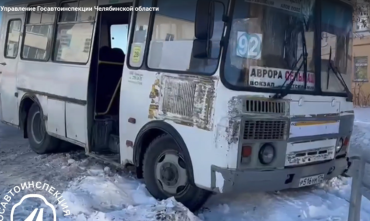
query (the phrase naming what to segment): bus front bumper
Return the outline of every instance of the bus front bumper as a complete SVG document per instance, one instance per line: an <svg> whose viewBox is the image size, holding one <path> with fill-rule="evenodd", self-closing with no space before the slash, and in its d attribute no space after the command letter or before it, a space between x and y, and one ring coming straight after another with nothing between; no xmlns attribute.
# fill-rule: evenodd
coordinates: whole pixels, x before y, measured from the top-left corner
<svg viewBox="0 0 370 221"><path fill-rule="evenodd" d="M269 191L276 191L293 188L298 188L301 178L324 174L324 181L340 175L348 169L348 163L346 157L341 158L318 164L290 168L278 169L266 171L228 169L212 166L212 189L216 192L222 193L237 192Z"/></svg>

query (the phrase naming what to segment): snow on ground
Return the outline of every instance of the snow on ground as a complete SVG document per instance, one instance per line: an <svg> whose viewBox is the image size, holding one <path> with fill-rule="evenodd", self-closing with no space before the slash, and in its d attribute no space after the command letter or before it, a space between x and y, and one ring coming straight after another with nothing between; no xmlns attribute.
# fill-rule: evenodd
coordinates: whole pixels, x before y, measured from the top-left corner
<svg viewBox="0 0 370 221"><path fill-rule="evenodd" d="M48 163L51 168L55 168L55 172L46 172L42 180L53 179L53 174L56 179L51 181L57 187L63 190L63 196L73 216L62 217L62 208L58 207L59 216L61 221L96 221L127 220L147 221L151 220L230 221L347 221L351 183L351 179L342 177L336 178L317 186L300 189L283 191L276 193L254 193L219 195L213 196L195 216L184 207L173 199L169 199L159 202L152 198L141 181L137 180L128 172L117 172L112 168L85 157L80 157L80 152L68 154L51 155L44 158L52 161ZM356 154L359 149L367 148L370 142L370 109L357 109L355 126L351 143L351 154ZM363 221L370 221L370 201L364 198L362 202L361 217ZM6 179L17 179L10 182L6 180L8 188L18 182L17 177L10 177ZM25 205L22 214L29 214L33 207ZM1 179L2 168L0 163L0 183L3 183ZM0 185L0 194L2 189L2 185ZM23 175L29 175L25 171ZM7 192L3 187L3 193ZM74 178L71 182L67 180ZM0 137L2 131L0 127Z"/></svg>

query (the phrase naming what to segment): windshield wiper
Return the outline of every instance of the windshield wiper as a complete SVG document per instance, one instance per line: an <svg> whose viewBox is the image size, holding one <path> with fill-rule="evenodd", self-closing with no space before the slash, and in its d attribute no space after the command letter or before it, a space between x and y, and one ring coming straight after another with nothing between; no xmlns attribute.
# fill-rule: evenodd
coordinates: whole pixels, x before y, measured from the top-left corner
<svg viewBox="0 0 370 221"><path fill-rule="evenodd" d="M287 95L291 89L303 65L304 69L304 88L306 88L307 80L307 57L308 57L306 41L305 36L305 23L303 20L302 29L302 53L300 56L293 65L293 67L289 74L289 76L285 79L284 83L280 86L281 90L276 93L272 98L275 99L281 99ZM297 71L295 73L293 78L286 87L284 90L285 85L288 81L297 65L302 58L303 58L303 60Z"/></svg>
<svg viewBox="0 0 370 221"><path fill-rule="evenodd" d="M338 80L344 88L345 92L346 90L347 97L346 101L352 102L353 100L353 95L349 89L343 77L338 68L333 65L331 58L332 53L331 46L330 48L328 65L327 76L327 89L329 85L329 77L330 69L331 69L337 78Z"/></svg>

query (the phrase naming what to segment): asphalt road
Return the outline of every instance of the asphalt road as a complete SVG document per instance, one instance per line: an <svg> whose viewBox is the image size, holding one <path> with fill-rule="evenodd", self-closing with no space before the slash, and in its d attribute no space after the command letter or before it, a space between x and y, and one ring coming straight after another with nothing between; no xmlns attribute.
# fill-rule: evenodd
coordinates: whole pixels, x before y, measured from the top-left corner
<svg viewBox="0 0 370 221"><path fill-rule="evenodd" d="M15 186L25 182L40 181L48 183L62 190L66 188L69 181L76 177L81 175L82 171L76 168L67 167L69 159L85 157L83 151L75 151L71 153L65 153L42 155L35 154L29 147L28 140L23 138L21 131L16 128L0 123L0 194L1 198L11 189ZM64 170L60 168L66 167Z"/></svg>

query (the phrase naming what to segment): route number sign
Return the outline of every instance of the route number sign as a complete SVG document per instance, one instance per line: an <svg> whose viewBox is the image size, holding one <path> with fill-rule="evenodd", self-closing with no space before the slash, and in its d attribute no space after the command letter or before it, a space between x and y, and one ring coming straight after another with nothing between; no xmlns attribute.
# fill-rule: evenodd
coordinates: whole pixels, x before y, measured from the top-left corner
<svg viewBox="0 0 370 221"><path fill-rule="evenodd" d="M237 38L236 55L243 58L256 59L261 59L262 39L262 34L252 34L244 32L238 32L237 34Z"/></svg>

